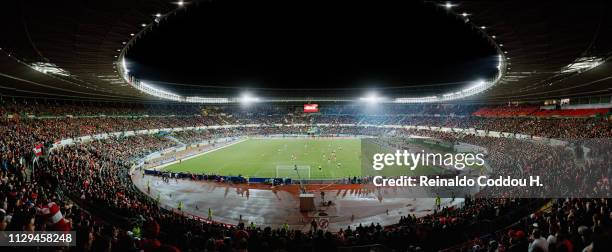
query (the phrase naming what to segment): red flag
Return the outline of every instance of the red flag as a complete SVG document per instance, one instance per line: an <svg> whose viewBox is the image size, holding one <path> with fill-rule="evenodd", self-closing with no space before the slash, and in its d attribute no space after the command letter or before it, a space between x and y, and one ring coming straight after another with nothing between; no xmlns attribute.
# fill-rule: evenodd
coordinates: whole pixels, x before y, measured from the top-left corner
<svg viewBox="0 0 612 252"><path fill-rule="evenodd" d="M42 150L43 144L38 144L38 146L37 144L33 150L34 152L37 157L42 155Z"/></svg>
<svg viewBox="0 0 612 252"><path fill-rule="evenodd" d="M69 231L71 228L70 222L64 218L59 207L55 202L51 202L45 205L38 209L38 214L42 215L45 220L48 227L48 230L53 231Z"/></svg>

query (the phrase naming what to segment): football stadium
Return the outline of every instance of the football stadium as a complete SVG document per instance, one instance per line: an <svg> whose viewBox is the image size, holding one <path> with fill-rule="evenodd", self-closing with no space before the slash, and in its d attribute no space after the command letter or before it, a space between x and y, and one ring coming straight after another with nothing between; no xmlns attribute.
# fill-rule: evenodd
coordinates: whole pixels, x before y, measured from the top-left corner
<svg viewBox="0 0 612 252"><path fill-rule="evenodd" d="M608 1L344 1L304 2L269 0L132 0L48 1L12 0L1 2L0 71L0 251L382 251L530 251L612 251L612 4Z"/></svg>
<svg viewBox="0 0 612 252"><path fill-rule="evenodd" d="M280 177L296 178L298 174L294 172L294 165L297 165L299 170L304 170L302 175L306 178L334 178L360 175L360 163L359 159L360 149L359 141L352 139L321 140L317 139L247 139L228 146L221 150L205 153L200 157L167 167L166 170L176 172L205 173L226 173L230 175L238 175L267 177L271 178ZM245 153L242 159L231 158L236 153ZM321 171L311 171L311 168L317 168L321 166ZM334 152L336 156L332 164L331 159ZM346 168L341 169L343 162ZM326 155L330 156L329 162Z"/></svg>

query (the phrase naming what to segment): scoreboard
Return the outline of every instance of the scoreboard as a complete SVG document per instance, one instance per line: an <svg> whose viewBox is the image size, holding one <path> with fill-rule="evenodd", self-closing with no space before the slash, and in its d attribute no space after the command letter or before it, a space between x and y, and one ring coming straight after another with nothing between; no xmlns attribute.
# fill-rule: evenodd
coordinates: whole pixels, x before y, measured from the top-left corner
<svg viewBox="0 0 612 252"><path fill-rule="evenodd" d="M317 113L319 112L319 108L318 104L304 104L304 113Z"/></svg>

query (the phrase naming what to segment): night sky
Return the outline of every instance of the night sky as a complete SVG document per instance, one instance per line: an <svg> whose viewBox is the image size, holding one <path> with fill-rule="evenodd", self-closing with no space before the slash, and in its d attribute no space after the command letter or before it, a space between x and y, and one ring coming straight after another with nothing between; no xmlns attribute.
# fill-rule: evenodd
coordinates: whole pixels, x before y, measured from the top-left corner
<svg viewBox="0 0 612 252"><path fill-rule="evenodd" d="M128 53L129 68L136 77L184 95L236 95L247 87L259 94L284 96L291 95L345 95L375 88L384 94L397 95L433 94L461 88L473 80L491 78L496 74L496 52L486 39L462 20L431 4L409 1L389 3L381 1L299 1L246 1L225 0L200 3L169 17L138 41Z"/></svg>

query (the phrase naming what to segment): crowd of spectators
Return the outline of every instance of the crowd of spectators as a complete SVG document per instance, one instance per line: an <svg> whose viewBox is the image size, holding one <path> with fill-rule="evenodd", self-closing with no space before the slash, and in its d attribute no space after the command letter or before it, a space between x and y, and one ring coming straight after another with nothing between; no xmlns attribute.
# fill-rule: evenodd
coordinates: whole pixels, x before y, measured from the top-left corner
<svg viewBox="0 0 612 252"><path fill-rule="evenodd" d="M161 135L119 136L51 149L50 145L62 139L101 133L149 129L249 123L264 124L321 123L332 124L320 129L325 134L395 135L426 134L451 141L460 141L486 147L495 173L509 175L520 173L544 174L555 180L547 181L553 188L568 182L580 185L576 190L609 190L609 150L605 141L581 145L590 150L583 156L587 159L582 166L578 166L576 153L562 147L549 146L528 141L477 137L465 134L407 130L395 131L387 129L343 127L338 124L394 124L473 128L491 131L500 131L566 139L607 138L612 135L612 126L608 121L600 119L561 119L547 120L524 118L496 118L411 116L399 113L388 115L351 115L351 108L339 108L326 114L308 116L304 115L273 114L264 116L268 110L231 114L232 109L199 108L191 115L150 117L144 116L143 107L133 110L127 104L109 110L78 106L50 106L43 111L60 117L45 119L6 115L26 111L37 114L32 103L15 106L2 106L0 127L0 230L77 230L77 251L199 251L335 251L343 247L376 249L383 248L401 251L435 250L459 244L450 250L487 251L609 251L612 203L607 199L581 199L575 198L554 200L546 210L533 208L544 205L539 201L524 199L469 199L463 208L446 208L422 219L406 215L394 226L365 225L332 233L321 230L304 231L252 226L248 222L231 225L195 220L185 216L179 211L170 211L160 207L155 197L139 191L129 180L129 170L136 160L149 153L177 145L175 141ZM309 130L309 126L295 127L280 126L176 132L174 137L185 142L207 140L221 136L303 133ZM127 114L136 113L137 117L66 117L65 113L91 115L88 111L99 113ZM41 213L43 208L58 207L63 217L61 223ZM32 149L40 144L45 145L44 154L38 157ZM446 242L439 242L440 237L454 237ZM511 223L509 229L496 227Z"/></svg>
<svg viewBox="0 0 612 252"><path fill-rule="evenodd" d="M460 245L446 250L455 251L459 250L468 251L609 251L612 247L612 232L610 228L612 224L611 208L612 200L608 198L589 199L579 198L553 200L545 211L539 211L523 217L514 224L482 237L478 237Z"/></svg>

